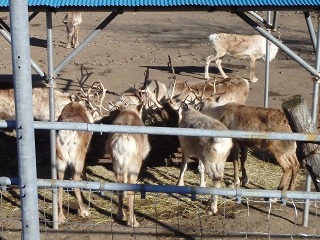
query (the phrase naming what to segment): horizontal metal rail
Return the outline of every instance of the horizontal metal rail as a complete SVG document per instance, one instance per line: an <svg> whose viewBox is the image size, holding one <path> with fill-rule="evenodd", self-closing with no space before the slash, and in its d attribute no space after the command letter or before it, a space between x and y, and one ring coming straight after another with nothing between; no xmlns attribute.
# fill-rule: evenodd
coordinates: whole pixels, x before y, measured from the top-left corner
<svg viewBox="0 0 320 240"><path fill-rule="evenodd" d="M142 196L149 192L152 193L177 193L183 195L190 194L192 199L196 199L196 195L214 195L234 197L239 198L243 197L264 198L276 198L280 199L284 202L287 199L301 199L320 200L320 192L289 191L283 190L246 189L242 188L217 188L207 187L185 186L163 185L137 184L113 183L103 181L97 182L81 181L61 180L41 179L37 179L37 186L40 188L56 188L60 187L67 188L79 188L88 190L105 191L130 191L141 192ZM0 185L4 186L11 185L19 185L19 178L0 177Z"/></svg>
<svg viewBox="0 0 320 240"><path fill-rule="evenodd" d="M314 133L298 133L276 132L245 131L235 130L212 130L202 129L182 128L164 127L142 126L132 126L116 125L96 124L78 123L66 122L47 122L35 121L34 125L35 129L66 130L88 131L93 132L109 132L116 133L114 132L127 133L137 133L159 135L193 136L218 137L254 139L261 139L284 140L291 140L307 142L313 143L320 142L320 134ZM2 128L15 129L15 121L10 121L0 120L0 129Z"/></svg>

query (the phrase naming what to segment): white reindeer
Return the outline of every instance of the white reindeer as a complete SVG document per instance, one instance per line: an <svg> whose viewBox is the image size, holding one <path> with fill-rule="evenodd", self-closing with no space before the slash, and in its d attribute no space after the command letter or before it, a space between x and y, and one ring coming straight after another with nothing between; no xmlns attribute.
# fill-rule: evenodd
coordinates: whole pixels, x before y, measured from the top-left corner
<svg viewBox="0 0 320 240"><path fill-rule="evenodd" d="M214 52L213 54L207 57L205 69L205 79L210 79L209 74L209 65L211 61L215 61L221 75L225 78L227 77L221 66L222 59L225 55L229 55L239 59L248 58L251 60L250 65L250 81L253 82L259 81L255 74L255 61L261 58L265 59L266 53L266 38L260 35L244 35L224 33L219 33L217 34L211 34L209 37L209 41L211 42ZM278 51L278 47L273 43L269 42L270 46L270 61L275 58Z"/></svg>
<svg viewBox="0 0 320 240"><path fill-rule="evenodd" d="M72 177L74 181L79 181L83 172L87 152L92 135L92 132L88 132L69 130L60 130L57 132L56 143L57 167L58 177L59 181L64 179L66 168L70 167L72 171ZM63 108L62 112L58 119L58 122L70 122L89 123L93 123L94 121L93 117L86 107L80 103L76 102L71 102ZM78 215L82 217L86 217L89 216L89 211L88 207L84 205L79 188L74 188L75 195L79 205ZM63 211L63 189L61 186L59 189L59 223L63 223L67 221Z"/></svg>
<svg viewBox="0 0 320 240"><path fill-rule="evenodd" d="M226 125L227 128L231 130L254 131L290 132L292 131L285 115L281 109L277 109L257 107L247 106L235 103L229 103L225 105L211 108L212 107L205 107L201 112L215 119L219 120ZM237 146L258 150L267 150L274 155L276 160L283 170L282 178L277 188L279 190L283 190L287 183L290 174L291 174L291 178L289 186L289 190L294 190L298 172L300 168L300 164L297 158L296 151L297 146L295 141L283 140L253 139L234 139ZM247 178L244 165L242 175Z"/></svg>
<svg viewBox="0 0 320 240"><path fill-rule="evenodd" d="M184 174L186 170L188 161L190 157L196 157L201 163L198 170L202 173L206 172L213 181L214 187L219 188L224 175L224 166L233 144L231 138L210 137L201 137L179 136L179 139L182 151L182 162L178 184L180 186L184 186ZM190 107L185 105L180 112L180 117L179 128L194 128L218 130L227 130L224 124L217 120L209 117ZM217 208L218 196L212 196L213 201L211 202L209 213L213 214L217 213ZM201 173L202 180L204 183L204 177Z"/></svg>
<svg viewBox="0 0 320 240"><path fill-rule="evenodd" d="M80 12L68 12L63 20L63 22L66 26L67 32L67 44L66 48L70 48L72 47L76 48L79 44L79 31L80 25L82 22L82 13Z"/></svg>
<svg viewBox="0 0 320 240"><path fill-rule="evenodd" d="M128 183L135 184L138 178L142 163L147 156L150 150L150 146L147 134L110 133L107 139L106 148L112 157L113 169L118 183ZM144 126L142 119L141 121L142 113L142 105L132 105L126 105L112 123L116 125ZM133 227L138 227L139 225L134 213L134 193L129 190L127 194L128 198L129 217L127 219L127 225ZM123 209L123 193L118 193L118 204L117 219L121 220L126 216Z"/></svg>
<svg viewBox="0 0 320 240"><path fill-rule="evenodd" d="M49 89L46 87L39 88L32 88L33 108L33 115L36 120L43 121L50 121L49 106ZM7 120L15 120L15 110L14 93L14 89L0 89L0 119ZM72 101L73 96L68 93L61 92L57 90L54 91L55 101L55 120L57 120L62 110L66 105Z"/></svg>

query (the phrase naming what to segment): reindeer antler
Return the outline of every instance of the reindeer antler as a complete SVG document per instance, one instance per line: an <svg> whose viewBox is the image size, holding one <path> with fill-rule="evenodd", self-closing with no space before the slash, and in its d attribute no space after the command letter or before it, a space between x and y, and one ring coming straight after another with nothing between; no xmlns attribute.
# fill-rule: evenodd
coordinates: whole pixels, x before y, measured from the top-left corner
<svg viewBox="0 0 320 240"><path fill-rule="evenodd" d="M185 81L185 85L186 85L190 92L194 94L196 99L200 101L202 100L202 95L200 99L198 95L188 84L187 81Z"/></svg>
<svg viewBox="0 0 320 240"><path fill-rule="evenodd" d="M81 67L81 79L77 78L81 92L85 97L87 94L83 87L85 83L94 72L93 71L89 73L87 69L88 68L85 68L82 64ZM83 71L84 72L83 70L87 71L86 72L84 75Z"/></svg>
<svg viewBox="0 0 320 240"><path fill-rule="evenodd" d="M147 81L149 80L150 71L149 73L149 65L144 73L145 78L144 81L143 89L146 89L147 85Z"/></svg>
<svg viewBox="0 0 320 240"><path fill-rule="evenodd" d="M173 97L176 84L176 77L174 69L172 65L172 63L170 55L168 55L168 64L167 62L168 67L170 67L173 74L174 81L171 94L170 99L171 101Z"/></svg>
<svg viewBox="0 0 320 240"><path fill-rule="evenodd" d="M93 113L96 111L102 116L106 116L103 111L108 111L108 109L103 106L103 102L106 96L106 91L107 91L101 81L95 82L89 87L87 92L84 88L84 84L94 72L89 73L87 69L82 65L81 66L81 79L77 78L81 92L81 93L77 94L80 99L85 101L88 105L89 110ZM84 72L85 69L85 74Z"/></svg>
<svg viewBox="0 0 320 240"><path fill-rule="evenodd" d="M172 63L170 55L168 55L168 64L167 62L168 68L169 66L173 74L173 78L176 79L176 75L174 69L172 65Z"/></svg>
<svg viewBox="0 0 320 240"><path fill-rule="evenodd" d="M107 115L103 113L105 112L109 112L109 110L103 106L103 103L106 96L106 91L107 91L101 81L100 80L96 82L95 82L89 87L87 95L87 100L90 107L92 111L98 111L101 116L105 116Z"/></svg>

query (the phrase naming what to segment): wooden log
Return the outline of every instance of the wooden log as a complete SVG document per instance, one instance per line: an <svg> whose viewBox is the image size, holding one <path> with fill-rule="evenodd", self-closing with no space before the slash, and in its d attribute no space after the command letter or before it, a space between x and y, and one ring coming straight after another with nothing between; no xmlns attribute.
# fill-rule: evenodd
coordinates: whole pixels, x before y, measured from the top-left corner
<svg viewBox="0 0 320 240"><path fill-rule="evenodd" d="M282 106L290 125L293 132L302 133L318 133L317 128L312 119L304 99L301 95L296 95L283 101ZM297 156L301 165L307 169L310 174L316 190L318 193L320 190L320 149L318 144L297 141Z"/></svg>

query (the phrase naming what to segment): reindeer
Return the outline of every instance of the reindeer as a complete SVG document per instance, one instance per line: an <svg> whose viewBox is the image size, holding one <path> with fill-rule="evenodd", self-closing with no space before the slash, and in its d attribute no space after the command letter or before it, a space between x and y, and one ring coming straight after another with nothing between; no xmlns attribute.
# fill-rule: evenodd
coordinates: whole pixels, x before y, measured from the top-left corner
<svg viewBox="0 0 320 240"><path fill-rule="evenodd" d="M69 130L58 130L56 138L56 145L57 165L58 179L63 180L67 167L70 167L72 171L72 177L75 181L80 180L81 176L84 172L85 161L89 146L93 134L92 132L88 132ZM82 93L78 95L80 102L71 102L64 107L58 119L58 122L69 122L92 123L100 121L104 115L103 108L101 107L105 94L106 90L101 82L95 82L89 87L87 91L84 90L83 85L90 75L89 72L83 73L83 69L81 66L81 80L78 79ZM74 190L79 207L78 213L81 217L85 217L89 216L89 208L83 204L80 190L76 187ZM63 190L61 186L59 189L59 223L65 222L66 218L63 212L62 197Z"/></svg>
<svg viewBox="0 0 320 240"><path fill-rule="evenodd" d="M223 79L215 77L213 80L201 81L189 82L191 81L177 81L175 72L172 63L171 58L172 57L168 56L168 67L171 68L173 75L174 82L169 85L165 100L183 101L184 103L193 105L196 104L203 103L204 100L208 98L212 98L216 99L215 104L218 105L223 105L228 102L238 102L244 104L247 98L249 91L249 83L246 79L233 77Z"/></svg>
<svg viewBox="0 0 320 240"><path fill-rule="evenodd" d="M220 106L230 102L236 102L241 104L245 104L249 91L249 83L247 79L231 77L224 79L214 77L215 79L208 81L185 82L179 81L181 82L174 81L169 87L167 101L163 105L162 113L162 118L168 121L166 125L177 126L179 117L177 116L177 112L172 110L172 101L182 101L188 105L192 105L197 109L203 108L204 106L209 107ZM247 150L241 147L239 151L233 151L228 161L232 161L234 166L234 184L236 187L240 185L240 181L238 165L238 152L241 152L240 157L241 169L243 169L246 158ZM201 161L199 161L199 169L201 177L200 186L205 186L205 179L203 171L200 170L203 169ZM176 79L170 56L169 59L168 66L172 68L173 78ZM247 182L246 175L243 175L241 181L244 186Z"/></svg>
<svg viewBox="0 0 320 240"><path fill-rule="evenodd" d="M205 79L210 79L209 74L209 65L211 61L215 61L220 72L224 79L228 77L223 70L221 66L222 59L225 55L229 55L239 59L248 58L251 60L250 67L250 81L255 82L259 80L255 75L255 61L261 58L265 59L266 53L266 38L260 35L245 35L222 33L212 34L209 37L209 41L211 42L214 52L213 54L207 57L205 69ZM270 61L274 59L278 51L278 47L274 44L270 42Z"/></svg>
<svg viewBox="0 0 320 240"><path fill-rule="evenodd" d="M150 147L147 135L143 134L112 133L111 133L108 136L106 143L106 151L110 153L112 160L113 169L118 183L129 183L133 184L137 181L143 160L146 158L150 150ZM122 109L113 122L116 125L121 125L144 126L144 125L141 119L142 115L142 104L138 105L126 105L121 107ZM133 227L138 227L139 225L134 214L134 193L130 191L127 193L128 199L129 216L127 220L127 225ZM118 193L118 204L117 219L122 220L125 215L123 208L123 193Z"/></svg>
<svg viewBox="0 0 320 240"><path fill-rule="evenodd" d="M86 132L70 130L60 130L57 132L56 143L57 167L58 177L59 180L63 180L67 167L71 168L73 174L72 178L76 181L79 181L83 172L87 152L92 135L92 132ZM62 112L58 119L58 122L69 122L92 123L94 122L92 114L88 110L87 108L80 103L76 102L71 102L63 108ZM78 215L82 217L86 217L89 216L89 210L87 206L85 206L82 200L81 193L79 188L74 188L75 195L79 205ZM59 189L59 223L63 223L66 222L66 218L63 212L63 189L61 186Z"/></svg>
<svg viewBox="0 0 320 240"><path fill-rule="evenodd" d="M80 24L82 23L82 13L80 12L68 12L63 20L64 25L65 24L67 31L67 44L66 48L70 48L72 47L76 48L79 44L79 40L78 37Z"/></svg>
<svg viewBox="0 0 320 240"><path fill-rule="evenodd" d="M41 87L32 89L33 107L33 115L36 120L43 121L50 121L49 104L49 89L46 87ZM15 120L15 108L14 93L14 89L0 89L0 118L6 120ZM54 91L55 101L55 120L57 120L62 110L67 104L71 102L74 96L73 96L68 93L61 92L57 90Z"/></svg>
<svg viewBox="0 0 320 240"><path fill-rule="evenodd" d="M283 110L277 109L247 106L236 103L229 103L225 105L211 108L212 107L204 107L201 112L215 119L217 119L224 123L227 128L231 130L254 131L290 132L292 131ZM267 150L273 154L276 160L283 170L282 178L277 188L279 190L283 190L287 183L290 174L292 175L289 186L289 190L294 190L298 172L300 168L300 164L297 158L296 151L297 146L295 141L283 140L253 139L234 139L235 144L240 147L248 148L258 150ZM242 174L247 178L245 167L244 165Z"/></svg>
<svg viewBox="0 0 320 240"><path fill-rule="evenodd" d="M188 104L196 104L203 103L205 99L210 98L216 98L215 105L223 105L229 102L238 102L244 104L247 98L249 91L249 83L246 79L231 77L233 78L220 79L216 78L213 80L208 81L182 82L176 82L175 84L171 84L168 91L171 96L170 99L184 101Z"/></svg>
<svg viewBox="0 0 320 240"><path fill-rule="evenodd" d="M111 111L118 108L123 105L127 105L134 104L138 105L144 103L145 110L152 112L152 110L158 109L162 107L162 103L165 97L167 92L167 88L165 84L157 80L150 80L149 77L149 66L145 72L145 77L143 85L141 88L135 88L137 87L130 88L121 94L120 98L115 102L109 102L109 110Z"/></svg>
<svg viewBox="0 0 320 240"><path fill-rule="evenodd" d="M224 175L224 166L233 144L231 138L208 137L186 136L179 136L179 139L182 151L182 162L179 179L177 185L184 186L184 174L186 170L188 161L190 157L194 157L198 159L201 164L199 164L199 170L201 174L201 186L204 187L204 170L213 181L214 187L219 188ZM190 106L185 105L181 108L177 108L177 103L173 103L173 108L178 110L180 118L179 127L182 128L195 128L221 130L227 130L224 124L217 120L209 117L194 109ZM217 208L218 196L212 196L212 202L210 206L209 214L217 213Z"/></svg>

